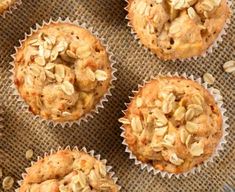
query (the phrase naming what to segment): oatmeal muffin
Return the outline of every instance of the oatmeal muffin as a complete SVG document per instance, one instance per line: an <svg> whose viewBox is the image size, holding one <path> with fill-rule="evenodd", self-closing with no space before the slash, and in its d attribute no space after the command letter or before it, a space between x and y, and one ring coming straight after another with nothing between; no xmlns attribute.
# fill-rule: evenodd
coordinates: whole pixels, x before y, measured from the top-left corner
<svg viewBox="0 0 235 192"><path fill-rule="evenodd" d="M31 111L35 114L47 119L60 122L77 120L93 109L100 101L103 96L107 93L111 83L112 75L112 70L108 55L104 46L102 46L100 41L87 30L80 27L74 24L60 23L54 23L45 26L29 37L18 50L15 58L14 81L19 93L29 106Z"/></svg>
<svg viewBox="0 0 235 192"><path fill-rule="evenodd" d="M123 123L124 133L124 137L129 148L139 161L149 164L158 170L176 174L186 172L199 165L212 156L222 136L222 116L218 107L212 95L204 88L199 84L193 81L179 77L157 77L145 85L139 90L131 101L125 113L125 117L118 120Z"/></svg>
<svg viewBox="0 0 235 192"><path fill-rule="evenodd" d="M195 56L201 56L213 43L215 41L222 30L230 14L230 10L225 0L129 0L128 13L128 17L133 28L140 40L146 47L150 49L161 59L165 60L189 58Z"/></svg>
<svg viewBox="0 0 235 192"><path fill-rule="evenodd" d="M27 169L27 173L25 176L19 189L19 192L71 192L79 192L77 191L86 192L97 191L114 192L118 191L118 187L113 180L109 175L107 168L105 164L84 152L81 152L76 150L72 151L68 150L61 150L56 153L46 157L44 159L40 160Z"/></svg>
<svg viewBox="0 0 235 192"><path fill-rule="evenodd" d="M0 15L2 13L17 1L15 0L0 0Z"/></svg>

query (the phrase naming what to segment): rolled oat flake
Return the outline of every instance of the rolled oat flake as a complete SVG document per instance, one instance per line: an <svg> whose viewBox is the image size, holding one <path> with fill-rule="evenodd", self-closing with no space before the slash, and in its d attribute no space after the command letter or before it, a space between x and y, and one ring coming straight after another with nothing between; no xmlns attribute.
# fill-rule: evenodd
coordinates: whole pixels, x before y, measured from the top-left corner
<svg viewBox="0 0 235 192"><path fill-rule="evenodd" d="M234 73L235 71L235 61L231 60L232 61L228 61L224 63L223 68L225 72L230 73Z"/></svg>
<svg viewBox="0 0 235 192"><path fill-rule="evenodd" d="M211 75L213 74L207 73L206 72L203 76L204 81L209 84L213 84L215 82L215 78Z"/></svg>
<svg viewBox="0 0 235 192"><path fill-rule="evenodd" d="M8 176L4 178L3 181L2 186L4 190L8 190L11 189L14 183L14 179L10 176Z"/></svg>
<svg viewBox="0 0 235 192"><path fill-rule="evenodd" d="M26 159L31 159L33 156L33 151L34 150L31 149L27 150L25 155Z"/></svg>

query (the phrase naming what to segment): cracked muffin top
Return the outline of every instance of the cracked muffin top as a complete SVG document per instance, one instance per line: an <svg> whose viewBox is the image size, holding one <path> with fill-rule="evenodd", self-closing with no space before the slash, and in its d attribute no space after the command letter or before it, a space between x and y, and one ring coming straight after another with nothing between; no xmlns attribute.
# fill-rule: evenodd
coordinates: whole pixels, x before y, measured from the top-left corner
<svg viewBox="0 0 235 192"><path fill-rule="evenodd" d="M2 13L17 1L15 0L0 0L0 15Z"/></svg>
<svg viewBox="0 0 235 192"><path fill-rule="evenodd" d="M152 80L141 88L130 102L123 118L118 120L123 123L124 133L124 137L128 147L137 158L141 162L149 164L156 169L176 174L186 172L207 160L214 152L222 136L222 116L213 96L204 88L199 84L191 80L178 77L159 77Z"/></svg>
<svg viewBox="0 0 235 192"><path fill-rule="evenodd" d="M118 192L118 187L114 181L109 174L106 166L103 162L98 160L84 152L81 152L76 150L72 151L68 150L61 150L40 160L27 169L27 173L23 180L18 192L97 192Z"/></svg>
<svg viewBox="0 0 235 192"><path fill-rule="evenodd" d="M214 42L222 30L230 14L230 10L225 0L129 0L128 13L128 17L133 28L140 40L145 46L153 51L160 59L167 60L190 58L190 57L202 55Z"/></svg>
<svg viewBox="0 0 235 192"><path fill-rule="evenodd" d="M110 86L111 82L112 71L108 55L104 46L102 46L100 41L87 30L73 24L59 23L54 23L45 26L34 33L24 41L22 46L17 50L15 62L14 81L20 95L26 102L30 106L30 110L35 114L47 119L62 122L76 120L92 110L99 103L101 99L107 92Z"/></svg>

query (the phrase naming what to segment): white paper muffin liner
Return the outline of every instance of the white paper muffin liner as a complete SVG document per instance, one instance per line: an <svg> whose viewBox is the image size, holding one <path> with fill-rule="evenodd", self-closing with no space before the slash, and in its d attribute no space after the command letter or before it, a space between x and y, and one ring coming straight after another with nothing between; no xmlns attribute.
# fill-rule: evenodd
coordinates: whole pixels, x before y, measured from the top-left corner
<svg viewBox="0 0 235 192"><path fill-rule="evenodd" d="M83 147L81 150L76 146L72 148L69 146L68 146L64 148L60 147L58 147L57 150L51 149L49 153L45 152L43 156L39 156L37 157L37 161L31 161L31 166L32 166L38 161L43 159L48 156L52 155L58 152L59 151L64 150L77 151L84 152L93 157L99 161L101 161L106 167L107 173L109 178L113 180L116 185L118 186L118 189L120 192L121 186L117 184L118 179L119 178L115 176L115 172L112 171L112 166L105 165L107 164L107 160L105 159L101 159L101 155L100 154L96 155L94 150L88 151L87 151L86 147ZM16 182L19 184L20 187L22 185L23 181L27 175L27 174L29 167L25 169L25 173L21 174L22 178L22 180ZM15 192L19 192L19 188L18 187L15 191Z"/></svg>
<svg viewBox="0 0 235 192"><path fill-rule="evenodd" d="M5 10L1 13L0 12L0 17L6 18L7 13L8 14L12 14L13 11L18 8L18 6L22 4L22 0L16 0L16 2L11 5Z"/></svg>
<svg viewBox="0 0 235 192"><path fill-rule="evenodd" d="M115 78L115 72L118 70L113 66L117 63L114 59L114 54L110 51L108 46L106 42L105 44L105 39L100 37L98 33L94 31L92 27L88 27L86 23L78 24L80 23L76 20L72 22L68 17L64 21L60 18L54 22L51 18L48 22L43 21L42 25L36 24L36 29L30 28L30 32L29 34L25 34L25 38L24 39L19 41L21 46L17 47L13 47L15 48L15 53L11 56L14 60L9 64L13 67L10 71L12 75L11 76L11 87L13 90L13 95L18 96L17 101L21 103L22 104L22 108L26 109L26 113L27 112L34 115L34 120L38 119L41 123L44 122L48 125L52 124L55 128L56 125L62 125L60 126L64 127L67 125L71 126L74 124L80 125L82 121L83 121L87 122L89 118L93 118L93 114L95 113L99 113L99 109L104 107L103 103L108 101L108 96L112 96L111 89L115 88L114 87L113 82L117 80L116 76ZM77 120L61 122L53 121L55 120L45 119L43 118L39 115L35 115L31 112L29 110L29 106L23 99L20 95L17 88L14 83L15 66L14 62L19 48L21 48L23 44L27 39L29 37L40 29L47 25L49 25L53 23L65 23L74 24L87 30L98 39L105 48L109 58L111 70L111 78L109 87L107 91L104 95L91 111L90 111L82 116Z"/></svg>
<svg viewBox="0 0 235 192"><path fill-rule="evenodd" d="M219 156L219 151L223 150L226 143L226 137L228 134L227 130L229 126L226 122L228 118L225 114L226 110L223 106L223 100L222 102L223 97L221 95L219 90L212 87L208 87L208 83L202 83L202 79L201 78L197 78L197 79L192 75L188 76L185 72L181 75L180 76L177 72L174 74L168 73L167 75L159 74L155 77L151 77L149 81L144 81L142 85L138 84L138 90L136 91L132 91L133 95L136 95L140 90L142 88L152 80L153 80L160 76L165 76L172 77L174 76L192 80L196 82L202 86L213 96L220 111L222 116L222 136L213 154L206 160L200 165L198 165L187 172L177 174L166 172L168 171L161 171L146 163L143 163L137 159L137 158L132 152L129 148L125 138L125 129L122 125L121 127L122 131L121 136L123 140L122 144L126 146L125 152L129 153L129 158L134 160L135 165L140 165L141 170L143 170L146 168L148 172L153 172L154 176L155 175L159 173L163 178L166 177L170 178L173 176L177 177L175 178L185 177L191 174L199 173L201 170L203 166L207 167L209 162L210 163L214 162L214 158ZM125 116L127 110L130 103L125 103L127 109L122 111ZM135 97L133 96L129 96L130 101Z"/></svg>
<svg viewBox="0 0 235 192"><path fill-rule="evenodd" d="M191 61L192 59L196 60L199 57L205 57L213 52L213 47L214 49L216 48L220 45L218 44L223 41L223 35L224 37L227 33L227 27L228 29L230 22L231 24L230 18L227 19L223 27L223 28L216 39L214 41L200 56L195 56L187 58L181 59L160 59L155 53L150 50L150 48L146 47L141 41L134 29L129 18L128 13L125 18L128 21L127 26L130 27L131 31L131 33L134 37L134 38L138 43L140 45L146 50L144 51L148 51L152 54L151 55L157 56L160 60L167 61L177 61L175 60L186 61L186 60ZM232 2L231 0L227 0L227 4L229 7L231 13L231 15L233 11L232 8ZM125 0L127 3L128 5L124 8L129 14L129 6L130 8L129 0Z"/></svg>

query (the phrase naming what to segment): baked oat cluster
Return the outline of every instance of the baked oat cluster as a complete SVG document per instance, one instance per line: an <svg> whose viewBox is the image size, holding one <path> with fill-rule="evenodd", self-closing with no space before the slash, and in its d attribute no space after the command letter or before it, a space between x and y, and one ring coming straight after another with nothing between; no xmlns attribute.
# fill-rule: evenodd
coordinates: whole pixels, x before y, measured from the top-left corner
<svg viewBox="0 0 235 192"><path fill-rule="evenodd" d="M230 14L230 10L225 0L129 0L128 15L130 22L141 41L145 46L149 48L160 58L165 60L190 58L190 57L202 55L214 42L223 28Z"/></svg>
<svg viewBox="0 0 235 192"><path fill-rule="evenodd" d="M51 119L55 121L65 121L76 120L92 110L109 89L111 78L111 67L109 59L105 49L101 44L99 40L88 31L82 28L72 24L65 24L59 23L45 26L28 38L18 50L15 61L15 82L20 94L29 106L31 111L35 114L41 116L45 119Z"/></svg>
<svg viewBox="0 0 235 192"><path fill-rule="evenodd" d="M0 15L2 13L7 9L13 4L17 1L15 0L0 0Z"/></svg>
<svg viewBox="0 0 235 192"><path fill-rule="evenodd" d="M19 192L97 192L118 192L118 187L113 180L109 175L106 165L100 161L89 155L84 152L76 151L65 150L61 150L54 154L46 157L32 165L31 167L27 169L27 174L24 179L20 188L19 187Z"/></svg>
<svg viewBox="0 0 235 192"><path fill-rule="evenodd" d="M176 77L158 77L145 85L138 92L131 101L123 118L118 120L123 123L124 134L128 147L141 162L151 164L154 168L172 173L181 173L186 172L207 160L213 153L222 135L222 117L213 97L209 92L196 82L187 79Z"/></svg>

